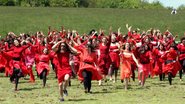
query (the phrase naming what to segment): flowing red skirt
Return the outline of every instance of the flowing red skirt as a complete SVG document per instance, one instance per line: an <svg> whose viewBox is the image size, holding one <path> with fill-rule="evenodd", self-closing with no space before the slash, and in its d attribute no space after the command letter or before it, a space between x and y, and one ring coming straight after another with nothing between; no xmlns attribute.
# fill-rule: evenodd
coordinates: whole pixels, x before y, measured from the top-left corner
<svg viewBox="0 0 185 104"><path fill-rule="evenodd" d="M69 76L72 76L72 71L69 65L69 67L62 67L62 68L59 66L57 66L57 71L58 83L62 83L60 82L64 81L64 78L66 74L69 74Z"/></svg>
<svg viewBox="0 0 185 104"><path fill-rule="evenodd" d="M173 77L175 77L177 73L181 68L181 66L179 62L180 61L175 61L177 62L172 62L168 64L165 65L163 69L163 73L168 74L169 72L172 73Z"/></svg>
<svg viewBox="0 0 185 104"><path fill-rule="evenodd" d="M108 75L108 70L110 66L111 62L111 60L109 56L110 55L103 54L101 55L100 56L100 60L99 58L98 62L100 73L104 75Z"/></svg>
<svg viewBox="0 0 185 104"><path fill-rule="evenodd" d="M7 63L6 59L0 54L0 71L4 71L6 63Z"/></svg>
<svg viewBox="0 0 185 104"><path fill-rule="evenodd" d="M111 64L112 62L114 65L114 67L119 68L120 64L120 59L119 54L114 52L110 52L109 55L111 60Z"/></svg>
<svg viewBox="0 0 185 104"><path fill-rule="evenodd" d="M162 74L164 72L162 72L164 64L165 63L163 63L156 61L154 68L152 72L152 76L154 76L157 75L155 76Z"/></svg>
<svg viewBox="0 0 185 104"><path fill-rule="evenodd" d="M9 66L13 66L11 68L11 73L13 73L13 68L16 68L21 70L24 76L28 74L29 74L29 72L26 67L22 61L18 61L12 60L11 63L12 61L12 65Z"/></svg>
<svg viewBox="0 0 185 104"><path fill-rule="evenodd" d="M98 80L102 79L102 77L98 71L93 65L84 63L85 62L81 62L80 65L80 67L78 73L78 78L79 80L83 80L84 79L82 75L83 70L86 70L91 72L92 74L92 80Z"/></svg>
<svg viewBox="0 0 185 104"><path fill-rule="evenodd" d="M47 76L49 73L49 69L50 71L49 64L44 62L39 62L36 67L36 69L39 76L46 68L47 72Z"/></svg>
<svg viewBox="0 0 185 104"><path fill-rule="evenodd" d="M130 78L131 74L132 74L131 71L131 62L126 60L123 60L121 65L120 66L121 71L120 74L120 79L122 80L126 78Z"/></svg>

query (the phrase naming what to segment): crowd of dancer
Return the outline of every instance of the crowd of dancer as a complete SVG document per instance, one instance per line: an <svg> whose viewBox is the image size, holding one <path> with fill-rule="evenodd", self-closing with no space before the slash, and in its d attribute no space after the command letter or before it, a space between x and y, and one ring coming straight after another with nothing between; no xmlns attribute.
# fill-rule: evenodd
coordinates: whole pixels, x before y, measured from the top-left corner
<svg viewBox="0 0 185 104"><path fill-rule="evenodd" d="M102 85L102 83L106 83L108 79L114 83L117 83L118 71L120 71L120 78L122 83L124 83L125 89L126 91L131 78L135 82L135 75L136 69L138 73L138 77L139 85L144 86L145 81L148 77L159 76L159 80L163 81L167 75L170 86L172 83L172 78L174 78L179 71L180 81L182 80L182 75L185 71L185 37L182 37L178 45L175 41L177 36L175 36L167 30L163 33L156 29L150 29L146 31L140 32L140 29L133 30L132 27L127 24L126 23L126 27L129 33L125 34L121 33L121 28L119 28L117 32L113 32L111 28L109 30L109 34L105 34L103 29L98 32L92 29L88 34L81 35L75 30L67 31L62 27L60 31L52 29L49 26L49 31L47 35L44 35L43 32L36 32L36 34L27 34L23 33L19 35L15 35L13 32L9 32L6 37L1 39L0 44L0 71L4 73L5 76L10 77L10 81L15 84L15 91L19 90L18 89L18 85L20 77L30 76L30 82L35 82L35 77L32 71L36 71L38 77L43 80L43 87L45 87L48 75L50 71L50 65L52 66L51 68L55 71L58 81L59 89L61 97L60 101L64 101L63 95L68 95L67 87L71 82L71 78L77 76L80 82L84 84L84 89L85 93L91 93L91 81L95 80L99 81L99 85Z"/></svg>

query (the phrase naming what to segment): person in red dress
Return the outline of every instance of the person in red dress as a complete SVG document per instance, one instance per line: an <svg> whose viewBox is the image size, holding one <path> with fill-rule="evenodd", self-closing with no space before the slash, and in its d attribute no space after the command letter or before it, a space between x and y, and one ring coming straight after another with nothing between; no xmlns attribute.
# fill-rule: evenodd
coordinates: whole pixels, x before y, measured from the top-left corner
<svg viewBox="0 0 185 104"><path fill-rule="evenodd" d="M47 48L44 48L43 52L40 56L39 54L37 61L38 59L38 65L37 63L36 68L39 78L40 76L40 79L43 79L43 87L45 87L47 78L47 74L48 75L50 70L49 63L50 59L49 52Z"/></svg>
<svg viewBox="0 0 185 104"><path fill-rule="evenodd" d="M101 43L99 45L100 55L98 59L98 64L100 72L102 76L106 83L106 77L108 74L108 70L110 66L111 60L110 61L109 51L110 41L109 43L106 37L103 37ZM101 79L99 85L101 85L102 84Z"/></svg>
<svg viewBox="0 0 185 104"><path fill-rule="evenodd" d="M120 63L119 52L120 44L117 42L116 37L116 33L112 33L111 37L111 41L109 49L109 54L111 61L110 69L109 70L110 76L110 80L112 80L112 75L115 74L113 82L115 83L117 79L117 76Z"/></svg>
<svg viewBox="0 0 185 104"><path fill-rule="evenodd" d="M60 94L61 98L60 101L64 101L64 99L63 94L67 96L68 95L67 88L67 87L69 83L71 75L72 77L72 72L71 67L69 63L70 55L71 53L76 54L77 54L77 50L68 44L68 43L64 41L61 41L57 42L52 48L54 52L55 50L57 57L58 61L57 68L57 75L59 87Z"/></svg>
<svg viewBox="0 0 185 104"><path fill-rule="evenodd" d="M75 48L80 52L80 67L78 72L78 76L79 80L83 81L85 92L86 93L91 93L91 81L94 80L101 80L102 78L102 77L99 72L98 69L98 65L97 67L98 62L97 59L97 55L94 49L95 47L93 43L92 45L92 40L93 34L89 40L87 40L87 44L85 45L82 44L77 46L77 44L75 44Z"/></svg>
<svg viewBox="0 0 185 104"><path fill-rule="evenodd" d="M182 39L181 37L181 41L180 45L179 43L177 47L180 53L179 57L179 61L182 67L182 68L179 72L180 81L182 81L182 74L185 73L185 37L183 37Z"/></svg>
<svg viewBox="0 0 185 104"><path fill-rule="evenodd" d="M149 76L149 71L151 67L150 61L152 60L151 52L148 45L147 44L143 44L145 45L141 46L139 50L138 49L139 53L139 59L138 57L140 65L139 66L141 67L138 67L138 74L139 84L143 87L145 83L146 78Z"/></svg>
<svg viewBox="0 0 185 104"><path fill-rule="evenodd" d="M19 90L18 89L19 78L24 76L29 73L25 68L23 68L22 53L25 49L29 47L31 44L26 45L22 46L20 44L18 40L16 39L14 39L14 45L9 51L8 49L6 53L5 51L1 52L4 53L2 54L8 57L11 57L12 59L11 64L12 64L11 69L12 73L11 71L10 81L12 82L15 81L15 91ZM22 41L22 43L24 42L26 41Z"/></svg>
<svg viewBox="0 0 185 104"><path fill-rule="evenodd" d="M25 66L26 66L28 71L29 71L30 78L30 82L35 82L35 79L32 69L34 63L35 57L37 46L31 45L33 46L28 47L24 52L24 56ZM31 44L32 42L31 38L30 37L28 40Z"/></svg>
<svg viewBox="0 0 185 104"><path fill-rule="evenodd" d="M153 52L153 53L155 57L154 56L155 61L155 65L152 73L152 76L156 75L160 75L159 76L160 81L163 81L165 77L165 74L163 72L164 61L161 56L165 54L165 48L163 44L161 42L158 47L159 48L154 49Z"/></svg>
<svg viewBox="0 0 185 104"><path fill-rule="evenodd" d="M166 54L162 55L163 60L165 60L165 65L163 69L163 73L167 74L168 76L169 84L172 85L172 78L176 76L177 72L181 69L181 66L178 60L178 57L177 48L178 47L174 46L171 45L169 50L164 53Z"/></svg>
<svg viewBox="0 0 185 104"><path fill-rule="evenodd" d="M134 63L135 62L137 66L139 66L138 62L134 55L131 51L131 47L129 43L126 43L125 46L124 50L120 53L121 59L121 63L120 68L121 70L120 75L120 79L123 80L124 80L125 84L125 89L126 91L128 87L128 83L132 73L131 64L132 66L132 62L134 59Z"/></svg>

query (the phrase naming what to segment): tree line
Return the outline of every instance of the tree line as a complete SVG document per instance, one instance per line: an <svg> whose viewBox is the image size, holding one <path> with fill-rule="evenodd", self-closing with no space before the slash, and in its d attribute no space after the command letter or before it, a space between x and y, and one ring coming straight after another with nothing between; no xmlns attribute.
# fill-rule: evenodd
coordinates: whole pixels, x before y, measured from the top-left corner
<svg viewBox="0 0 185 104"><path fill-rule="evenodd" d="M159 1L155 1L151 3L148 2L148 0L0 0L0 6L15 6L32 7L74 7L97 8L122 8L131 9L135 8L142 9L160 9L165 8Z"/></svg>

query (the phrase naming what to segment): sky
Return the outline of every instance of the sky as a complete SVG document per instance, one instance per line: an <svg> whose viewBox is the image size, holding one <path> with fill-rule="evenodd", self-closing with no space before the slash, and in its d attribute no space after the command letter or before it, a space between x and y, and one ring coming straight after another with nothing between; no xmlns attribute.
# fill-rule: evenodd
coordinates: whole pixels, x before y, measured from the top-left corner
<svg viewBox="0 0 185 104"><path fill-rule="evenodd" d="M166 7L170 7L177 8L181 5L184 4L185 6L185 0L156 0L159 1ZM147 0L150 2L157 1L155 0Z"/></svg>

